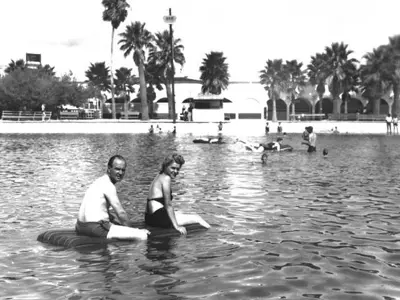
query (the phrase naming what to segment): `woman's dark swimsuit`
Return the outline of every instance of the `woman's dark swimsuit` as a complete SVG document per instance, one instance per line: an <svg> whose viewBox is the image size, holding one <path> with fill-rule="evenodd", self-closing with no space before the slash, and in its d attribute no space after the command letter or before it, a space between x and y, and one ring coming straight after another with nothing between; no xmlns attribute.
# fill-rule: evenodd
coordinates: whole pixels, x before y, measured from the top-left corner
<svg viewBox="0 0 400 300"><path fill-rule="evenodd" d="M150 201L156 201L163 205L163 207L157 210L153 213L151 214L147 212L145 214L145 223L150 226L157 227L168 228L172 227L172 223L165 208L165 201L164 197L161 197L157 198L147 199L147 210L148 212L149 208L148 206ZM171 202L173 198L171 194Z"/></svg>

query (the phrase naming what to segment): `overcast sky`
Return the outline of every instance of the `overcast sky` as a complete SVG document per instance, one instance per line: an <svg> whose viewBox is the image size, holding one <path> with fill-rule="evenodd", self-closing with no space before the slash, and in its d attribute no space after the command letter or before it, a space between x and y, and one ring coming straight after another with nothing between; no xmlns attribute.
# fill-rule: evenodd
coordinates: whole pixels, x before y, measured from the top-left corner
<svg viewBox="0 0 400 300"><path fill-rule="evenodd" d="M184 53L187 61L182 70L177 70L179 76L186 76L197 79L200 77L199 68L206 53L213 51L222 51L227 59L232 80L259 81L259 71L263 69L268 59L298 60L307 66L311 56L335 42L343 42L349 45L349 49L354 51L353 57L360 60L364 54L387 42L389 37L400 34L400 0L239 0L127 0L131 7L128 11L128 19L117 29L114 60L116 68L123 66L131 68L137 75L137 69L131 57L125 58L117 45L119 38L118 33L125 31L125 27L132 22L137 21L145 22L148 30L154 33L170 28L163 20L170 7L177 19L174 25L174 36L180 38L185 48ZM110 58L111 24L102 20L103 7L100 0L0 0L0 5L2 14L0 20L0 66L7 65L10 61L25 58L26 53L41 53L42 63L55 66L56 73L60 75L71 70L78 80L85 80L85 72L91 63L105 61L109 66Z"/></svg>

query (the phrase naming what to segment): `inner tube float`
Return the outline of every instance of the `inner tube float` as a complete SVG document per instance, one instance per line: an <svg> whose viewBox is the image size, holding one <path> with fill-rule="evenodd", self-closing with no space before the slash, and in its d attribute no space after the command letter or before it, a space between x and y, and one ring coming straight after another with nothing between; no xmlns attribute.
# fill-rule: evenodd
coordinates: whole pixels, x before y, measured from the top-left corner
<svg viewBox="0 0 400 300"><path fill-rule="evenodd" d="M56 246L61 246L67 248L71 248L93 246L97 246L106 245L110 243L114 243L120 241L129 242L129 240L110 239L80 235L76 233L75 229L52 229L44 232L40 234L37 238L38 241L43 243L50 244ZM147 239L180 236L180 233L173 228L164 228L152 227L147 225L143 222L137 222L131 227L139 228L143 229L144 228L150 231L150 234ZM208 229L197 223L193 223L185 226L188 234L205 231Z"/></svg>
<svg viewBox="0 0 400 300"><path fill-rule="evenodd" d="M273 151L277 149L273 148L274 143L272 142L265 144L261 144L263 147L265 151ZM282 144L280 148L280 151L292 151L293 149L293 147L289 145L286 145Z"/></svg>
<svg viewBox="0 0 400 300"><path fill-rule="evenodd" d="M224 144L226 143L221 140L216 138L197 138L193 140L193 143L197 143L210 144Z"/></svg>

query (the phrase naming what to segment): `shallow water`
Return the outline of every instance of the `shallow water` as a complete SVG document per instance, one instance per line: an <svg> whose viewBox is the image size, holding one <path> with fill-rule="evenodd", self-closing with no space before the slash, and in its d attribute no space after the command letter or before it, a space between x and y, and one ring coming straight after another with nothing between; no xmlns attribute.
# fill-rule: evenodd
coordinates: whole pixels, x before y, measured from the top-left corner
<svg viewBox="0 0 400 300"><path fill-rule="evenodd" d="M318 153L308 154L300 143L300 135L292 135L285 140L296 149L291 153L270 153L267 165L261 165L260 154L243 151L232 143L236 137L226 137L227 145L193 144L193 136L149 135L145 134L61 135L0 135L0 168L2 200L0 219L0 299L364 299L400 299L400 242L399 193L400 157L398 137L376 136L318 135ZM96 178L104 173L107 159L118 152L127 158L128 166L125 178L118 188L121 200L133 218L143 219L147 190L164 155L176 150L187 160L173 186L175 208L183 211L200 213L213 227L208 231L178 238L153 239L146 242L113 244L106 247L79 250L61 248L36 242L37 235L47 229L72 228L86 187ZM328 158L321 157L322 147L329 150ZM252 141L266 141L264 136L248 138Z"/></svg>

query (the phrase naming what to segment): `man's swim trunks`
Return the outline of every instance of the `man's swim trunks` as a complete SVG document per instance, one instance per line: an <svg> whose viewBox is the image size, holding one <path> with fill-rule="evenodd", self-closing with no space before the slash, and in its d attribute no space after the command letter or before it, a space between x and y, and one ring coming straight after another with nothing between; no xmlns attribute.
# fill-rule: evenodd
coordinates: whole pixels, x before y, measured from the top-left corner
<svg viewBox="0 0 400 300"><path fill-rule="evenodd" d="M109 230L111 226L111 223L107 221L91 222L82 222L78 220L77 221L75 227L77 234L82 235L94 237L99 237L106 238L108 234Z"/></svg>
<svg viewBox="0 0 400 300"><path fill-rule="evenodd" d="M164 206L156 211L152 214L146 213L145 216L145 223L150 226L157 227L168 228L172 227L172 223Z"/></svg>

